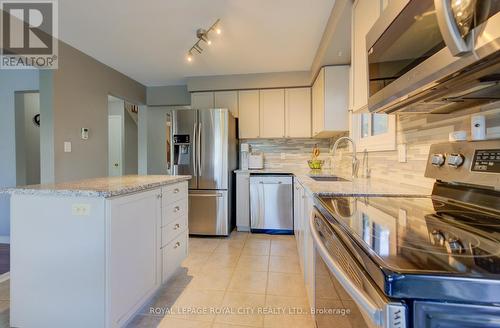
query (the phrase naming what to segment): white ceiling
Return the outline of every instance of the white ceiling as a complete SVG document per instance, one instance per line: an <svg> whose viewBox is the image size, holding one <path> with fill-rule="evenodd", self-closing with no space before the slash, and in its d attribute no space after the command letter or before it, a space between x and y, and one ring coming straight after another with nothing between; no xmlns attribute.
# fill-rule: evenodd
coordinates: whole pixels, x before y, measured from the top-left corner
<svg viewBox="0 0 500 328"><path fill-rule="evenodd" d="M150 0L146 1L132 0L59 0L59 36L65 42L125 74L148 86L183 84L187 76L201 76L309 70L316 52L335 0ZM221 19L222 35L213 37L213 46L206 46L202 55L195 55L192 63L187 62L186 53L195 41L195 30L209 27L217 18Z"/></svg>

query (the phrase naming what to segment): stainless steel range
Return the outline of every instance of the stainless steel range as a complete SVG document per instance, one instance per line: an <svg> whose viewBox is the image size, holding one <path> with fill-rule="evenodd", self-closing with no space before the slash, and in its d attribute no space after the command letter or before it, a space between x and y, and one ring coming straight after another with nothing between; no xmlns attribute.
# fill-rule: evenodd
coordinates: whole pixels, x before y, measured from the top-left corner
<svg viewBox="0 0 500 328"><path fill-rule="evenodd" d="M319 328L330 327L500 327L500 140L436 144L431 147L425 176L436 180L431 197L418 198L410 197L317 197L316 211L310 222L315 248L315 294L316 321Z"/></svg>

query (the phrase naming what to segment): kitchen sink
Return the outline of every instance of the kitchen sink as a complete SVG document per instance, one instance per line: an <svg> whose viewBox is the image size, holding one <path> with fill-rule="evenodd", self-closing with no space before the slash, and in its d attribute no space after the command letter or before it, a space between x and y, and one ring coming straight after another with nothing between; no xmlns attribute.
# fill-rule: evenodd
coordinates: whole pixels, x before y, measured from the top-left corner
<svg viewBox="0 0 500 328"><path fill-rule="evenodd" d="M329 182L337 181L341 181L341 182L345 181L349 181L349 180L336 176L310 176L310 178L316 181L326 182L331 181Z"/></svg>

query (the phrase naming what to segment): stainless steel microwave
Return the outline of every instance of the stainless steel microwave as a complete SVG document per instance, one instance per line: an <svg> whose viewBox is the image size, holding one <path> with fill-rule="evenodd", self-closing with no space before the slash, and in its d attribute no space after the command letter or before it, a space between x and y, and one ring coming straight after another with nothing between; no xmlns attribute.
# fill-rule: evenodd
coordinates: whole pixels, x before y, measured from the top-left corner
<svg viewBox="0 0 500 328"><path fill-rule="evenodd" d="M382 113L420 112L429 113L447 113L500 100L500 0L391 0L366 37L367 46L369 95L368 106L369 112Z"/></svg>

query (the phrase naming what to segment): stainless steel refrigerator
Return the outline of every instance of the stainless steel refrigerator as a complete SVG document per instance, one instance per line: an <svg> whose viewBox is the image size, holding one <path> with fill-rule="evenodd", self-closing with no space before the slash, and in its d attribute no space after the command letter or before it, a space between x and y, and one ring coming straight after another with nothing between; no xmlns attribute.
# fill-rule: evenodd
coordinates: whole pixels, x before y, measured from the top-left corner
<svg viewBox="0 0 500 328"><path fill-rule="evenodd" d="M172 115L172 155L173 175L191 175L192 179L189 182L189 233L193 235L211 235L228 236L234 226L234 185L233 172L238 166L238 151L237 128L236 120L227 109L205 109L201 110L173 110Z"/></svg>

